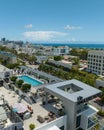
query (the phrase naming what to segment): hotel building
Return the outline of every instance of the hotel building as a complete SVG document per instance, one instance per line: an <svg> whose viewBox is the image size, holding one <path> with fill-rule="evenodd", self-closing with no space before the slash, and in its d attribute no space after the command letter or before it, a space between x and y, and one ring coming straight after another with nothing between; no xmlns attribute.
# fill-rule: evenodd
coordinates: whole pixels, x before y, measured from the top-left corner
<svg viewBox="0 0 104 130"><path fill-rule="evenodd" d="M60 118L57 118L57 119L38 128L35 129L38 130L97 130L96 127L97 123L98 125L98 120L96 116L97 110L92 106L88 104L88 101L93 99L101 94L101 91L90 86L77 80L73 79L71 80L65 81L58 83L50 85L48 85L44 87L45 93L44 100L44 104L48 104L48 95L54 95L52 96L59 98L62 103L64 107L64 109L65 115Z"/></svg>
<svg viewBox="0 0 104 130"><path fill-rule="evenodd" d="M103 75L104 73L104 51L102 50L92 50L88 52L88 59L87 57L88 63L88 71L92 72L93 73Z"/></svg>

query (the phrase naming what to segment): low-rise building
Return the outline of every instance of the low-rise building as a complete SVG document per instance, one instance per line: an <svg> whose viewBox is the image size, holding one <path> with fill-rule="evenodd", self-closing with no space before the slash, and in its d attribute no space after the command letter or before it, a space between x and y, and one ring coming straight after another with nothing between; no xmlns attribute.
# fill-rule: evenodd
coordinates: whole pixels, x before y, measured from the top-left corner
<svg viewBox="0 0 104 130"><path fill-rule="evenodd" d="M52 60L47 61L54 64L58 66L62 66L66 68L71 69L73 64L71 64L73 63L65 60L57 61L50 59Z"/></svg>
<svg viewBox="0 0 104 130"><path fill-rule="evenodd" d="M19 51L20 46L17 44L13 42L9 42L11 43L7 43L6 47L10 48L11 49L16 49L14 50Z"/></svg>
<svg viewBox="0 0 104 130"><path fill-rule="evenodd" d="M48 60L48 56L36 56L37 60L36 62L38 63L42 63Z"/></svg>
<svg viewBox="0 0 104 130"><path fill-rule="evenodd" d="M13 54L9 52L1 51L0 52L0 58L6 61L7 63L12 64L17 62L17 57Z"/></svg>
<svg viewBox="0 0 104 130"><path fill-rule="evenodd" d="M52 52L52 55L65 55L69 54L69 47L67 46L61 46L57 47L53 47L51 54Z"/></svg>
<svg viewBox="0 0 104 130"><path fill-rule="evenodd" d="M29 44L24 44L21 49L23 54L24 53L25 53L30 55L34 53L35 53L35 48L31 45L28 43Z"/></svg>

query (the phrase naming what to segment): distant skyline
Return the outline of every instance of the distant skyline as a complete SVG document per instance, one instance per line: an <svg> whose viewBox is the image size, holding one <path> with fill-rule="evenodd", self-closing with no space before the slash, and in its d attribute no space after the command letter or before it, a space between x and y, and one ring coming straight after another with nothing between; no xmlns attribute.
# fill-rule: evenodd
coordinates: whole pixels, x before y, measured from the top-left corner
<svg viewBox="0 0 104 130"><path fill-rule="evenodd" d="M19 40L35 42L56 42L54 43L61 42L104 42L104 0L0 0L0 38L5 37L10 40Z"/></svg>

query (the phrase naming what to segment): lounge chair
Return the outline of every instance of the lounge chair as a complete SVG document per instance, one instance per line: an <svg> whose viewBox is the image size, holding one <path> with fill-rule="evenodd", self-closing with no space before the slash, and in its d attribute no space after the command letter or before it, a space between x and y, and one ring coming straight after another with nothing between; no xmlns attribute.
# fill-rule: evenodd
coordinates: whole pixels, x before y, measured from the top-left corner
<svg viewBox="0 0 104 130"><path fill-rule="evenodd" d="M38 115L37 118L37 119L40 123L44 123L45 121L45 120L42 116Z"/></svg>

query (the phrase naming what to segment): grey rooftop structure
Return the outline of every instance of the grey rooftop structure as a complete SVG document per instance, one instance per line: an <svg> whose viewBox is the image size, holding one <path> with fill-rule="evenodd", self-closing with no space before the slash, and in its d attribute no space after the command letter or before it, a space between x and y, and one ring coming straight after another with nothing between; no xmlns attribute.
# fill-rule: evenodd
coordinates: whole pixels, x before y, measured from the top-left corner
<svg viewBox="0 0 104 130"><path fill-rule="evenodd" d="M75 79L70 80L66 81L65 81L50 85L46 85L45 88L46 91L52 93L56 94L58 97L66 99L76 103L80 102L81 103L85 102L94 98L95 97L99 96L101 93L101 91L95 88L91 87L91 86L84 83Z"/></svg>

